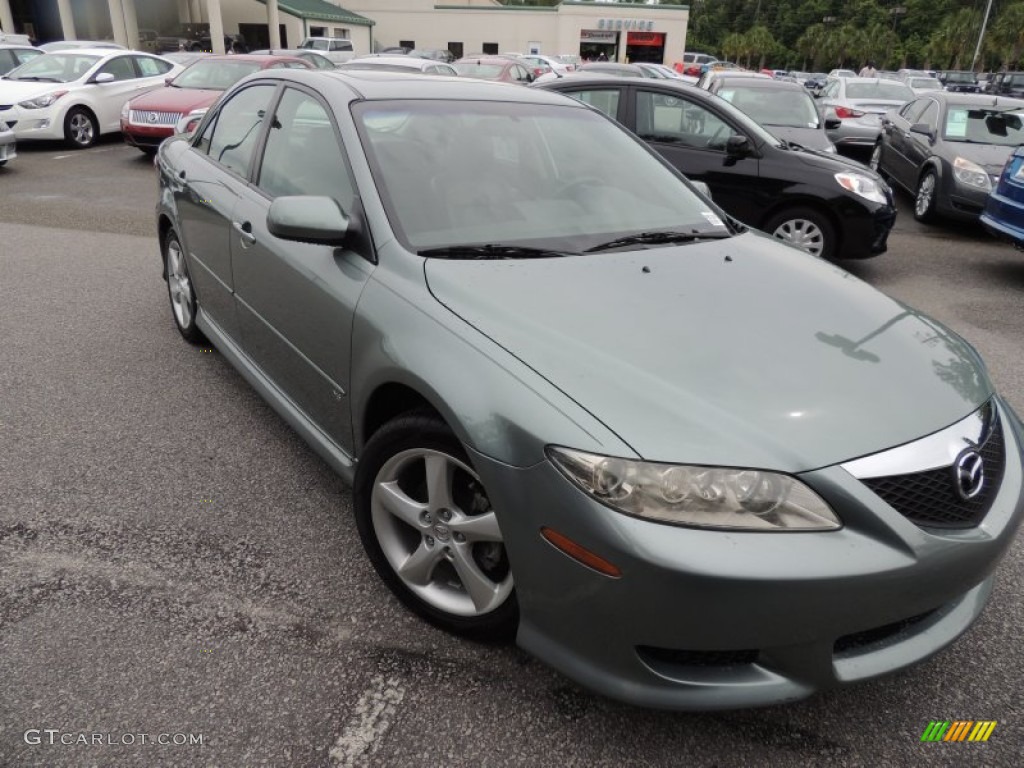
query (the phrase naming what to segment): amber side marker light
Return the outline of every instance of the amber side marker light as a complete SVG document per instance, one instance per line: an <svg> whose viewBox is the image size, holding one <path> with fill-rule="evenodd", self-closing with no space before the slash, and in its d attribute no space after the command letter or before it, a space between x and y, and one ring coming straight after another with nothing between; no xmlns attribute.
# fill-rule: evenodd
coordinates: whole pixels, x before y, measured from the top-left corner
<svg viewBox="0 0 1024 768"><path fill-rule="evenodd" d="M619 578L622 574L621 570L616 566L560 533L548 527L542 527L540 532L543 538L559 550L575 560L604 575L614 578Z"/></svg>

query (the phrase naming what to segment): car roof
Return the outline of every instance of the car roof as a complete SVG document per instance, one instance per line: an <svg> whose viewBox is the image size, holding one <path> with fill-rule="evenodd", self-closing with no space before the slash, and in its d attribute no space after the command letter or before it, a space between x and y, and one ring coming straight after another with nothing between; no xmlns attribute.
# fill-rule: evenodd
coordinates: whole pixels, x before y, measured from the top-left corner
<svg viewBox="0 0 1024 768"><path fill-rule="evenodd" d="M397 54L392 56L381 55L370 57L360 57L351 59L343 65L364 63L369 64L394 65L401 66L412 69L420 69L427 66L446 63L438 60L410 56Z"/></svg>
<svg viewBox="0 0 1024 768"><path fill-rule="evenodd" d="M349 101L407 99L413 100L506 101L540 104L566 104L565 97L552 92L524 87L522 85L456 77L425 77L412 71L408 73L389 71L359 70L346 71L342 69L324 70L272 69L249 75L240 82L272 79L306 84L322 91L328 96ZM669 82L637 78L644 82Z"/></svg>
<svg viewBox="0 0 1024 768"><path fill-rule="evenodd" d="M937 100L946 103L980 107L1024 107L1024 99L1016 98L994 94L975 94L940 91L931 91L923 95Z"/></svg>
<svg viewBox="0 0 1024 768"><path fill-rule="evenodd" d="M13 43L6 43L0 42L0 49L35 50L45 54L45 52L38 48L29 44Z"/></svg>
<svg viewBox="0 0 1024 768"><path fill-rule="evenodd" d="M558 86L595 85L617 87L630 84L641 85L647 88L667 88L701 98L720 100L715 96L706 90L695 87L692 83L682 80L663 78L652 78L640 76L615 77L593 73L585 73L581 74L577 72L571 75L538 83L527 90L540 89L559 90Z"/></svg>
<svg viewBox="0 0 1024 768"><path fill-rule="evenodd" d="M716 83L726 80L730 81L728 87L757 88L771 90L788 90L806 92L806 88L800 84L790 81L779 80L765 76L766 77L749 77L745 78L739 77L719 78L715 78Z"/></svg>
<svg viewBox="0 0 1024 768"><path fill-rule="evenodd" d="M465 57L453 62L454 64L463 63L477 63L500 64L504 65L518 62L518 56L514 57L508 57L497 55L489 56L469 57Z"/></svg>

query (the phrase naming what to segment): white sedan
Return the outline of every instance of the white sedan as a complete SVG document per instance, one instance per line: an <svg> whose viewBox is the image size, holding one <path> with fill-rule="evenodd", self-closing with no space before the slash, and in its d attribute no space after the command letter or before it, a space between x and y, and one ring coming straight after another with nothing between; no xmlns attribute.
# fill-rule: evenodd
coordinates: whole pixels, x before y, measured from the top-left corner
<svg viewBox="0 0 1024 768"><path fill-rule="evenodd" d="M73 148L91 147L101 134L120 131L120 111L128 100L146 91L163 86L166 78L176 75L183 67L161 57L135 51L102 49L77 49L38 56L10 72L0 83L0 120L12 128L18 139L65 139Z"/></svg>

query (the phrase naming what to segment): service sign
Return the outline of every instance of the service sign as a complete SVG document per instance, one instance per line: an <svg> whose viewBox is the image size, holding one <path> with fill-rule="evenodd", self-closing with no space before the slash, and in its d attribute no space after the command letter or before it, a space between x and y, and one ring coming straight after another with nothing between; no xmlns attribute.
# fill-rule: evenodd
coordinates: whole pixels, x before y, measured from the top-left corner
<svg viewBox="0 0 1024 768"><path fill-rule="evenodd" d="M598 29L603 30L613 30L652 31L655 23L651 20L631 19L598 19Z"/></svg>

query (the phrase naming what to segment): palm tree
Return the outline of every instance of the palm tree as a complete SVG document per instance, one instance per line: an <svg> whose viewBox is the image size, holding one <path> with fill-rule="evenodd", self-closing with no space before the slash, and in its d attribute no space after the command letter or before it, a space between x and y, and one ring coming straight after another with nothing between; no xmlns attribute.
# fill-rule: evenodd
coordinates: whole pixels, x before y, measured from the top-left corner
<svg viewBox="0 0 1024 768"><path fill-rule="evenodd" d="M988 46L1002 58L1002 65L1005 70L1020 61L1024 46L1024 2L1016 2L1003 8L992 25L988 40Z"/></svg>

